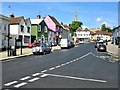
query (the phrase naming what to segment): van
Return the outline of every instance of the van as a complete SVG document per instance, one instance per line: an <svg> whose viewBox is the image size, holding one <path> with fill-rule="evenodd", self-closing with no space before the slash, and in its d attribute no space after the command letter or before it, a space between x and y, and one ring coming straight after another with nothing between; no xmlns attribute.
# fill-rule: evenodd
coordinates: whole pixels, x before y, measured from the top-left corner
<svg viewBox="0 0 120 90"><path fill-rule="evenodd" d="M60 44L61 48L70 48L70 41L69 43L68 39L61 39L61 40Z"/></svg>

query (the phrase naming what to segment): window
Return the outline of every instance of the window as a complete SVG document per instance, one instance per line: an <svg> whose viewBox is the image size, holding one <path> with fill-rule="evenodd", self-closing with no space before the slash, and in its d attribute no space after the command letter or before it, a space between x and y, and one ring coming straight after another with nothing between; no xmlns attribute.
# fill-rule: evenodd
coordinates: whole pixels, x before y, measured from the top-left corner
<svg viewBox="0 0 120 90"><path fill-rule="evenodd" d="M25 36L24 39L24 43L29 43L30 39L30 37L29 36Z"/></svg>
<svg viewBox="0 0 120 90"><path fill-rule="evenodd" d="M21 32L24 32L24 27L25 26L21 25Z"/></svg>
<svg viewBox="0 0 120 90"><path fill-rule="evenodd" d="M38 32L41 32L41 25L38 25Z"/></svg>
<svg viewBox="0 0 120 90"><path fill-rule="evenodd" d="M7 27L6 23L4 26L4 31L6 31Z"/></svg>
<svg viewBox="0 0 120 90"><path fill-rule="evenodd" d="M48 29L47 31L47 26L43 27L45 28L45 33L47 33Z"/></svg>
<svg viewBox="0 0 120 90"><path fill-rule="evenodd" d="M30 27L27 27L27 33L30 33Z"/></svg>

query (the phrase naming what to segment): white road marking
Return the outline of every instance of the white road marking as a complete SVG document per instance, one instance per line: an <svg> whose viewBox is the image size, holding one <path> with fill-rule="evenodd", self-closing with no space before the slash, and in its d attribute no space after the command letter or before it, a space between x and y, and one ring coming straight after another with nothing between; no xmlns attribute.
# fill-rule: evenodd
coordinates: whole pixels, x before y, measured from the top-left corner
<svg viewBox="0 0 120 90"><path fill-rule="evenodd" d="M18 82L19 81L14 81L4 84L5 86L9 86Z"/></svg>
<svg viewBox="0 0 120 90"><path fill-rule="evenodd" d="M64 66L66 64L61 64L61 66Z"/></svg>
<svg viewBox="0 0 120 90"><path fill-rule="evenodd" d="M44 75L39 76L43 78L44 77L48 76L48 74L42 74Z"/></svg>
<svg viewBox="0 0 120 90"><path fill-rule="evenodd" d="M33 82L40 79L40 78L37 77L29 80L27 81L32 82Z"/></svg>
<svg viewBox="0 0 120 90"><path fill-rule="evenodd" d="M73 61L70 61L71 64Z"/></svg>
<svg viewBox="0 0 120 90"><path fill-rule="evenodd" d="M51 70L56 69L53 67L48 70Z"/></svg>
<svg viewBox="0 0 120 90"><path fill-rule="evenodd" d="M18 88L27 84L26 82L23 82L14 86L16 88Z"/></svg>
<svg viewBox="0 0 120 90"><path fill-rule="evenodd" d="M76 61L80 59L78 58L76 58Z"/></svg>
<svg viewBox="0 0 120 90"><path fill-rule="evenodd" d="M59 65L57 66L55 67L58 68L61 66Z"/></svg>
<svg viewBox="0 0 120 90"><path fill-rule="evenodd" d="M28 76L26 76L26 77L19 79L22 80L26 80L32 77Z"/></svg>
<svg viewBox="0 0 120 90"><path fill-rule="evenodd" d="M89 55L90 54L92 53L90 51L89 53L82 56L77 59L81 59Z"/></svg>
<svg viewBox="0 0 120 90"><path fill-rule="evenodd" d="M65 63L68 64L69 64L69 62Z"/></svg>
<svg viewBox="0 0 120 90"><path fill-rule="evenodd" d="M76 60L77 59L72 60L75 62Z"/></svg>
<svg viewBox="0 0 120 90"><path fill-rule="evenodd" d="M34 73L36 74L32 74L32 76L37 76L41 74L42 73Z"/></svg>
<svg viewBox="0 0 120 90"><path fill-rule="evenodd" d="M40 71L43 73L47 71L48 70L42 70L44 71Z"/></svg>
<svg viewBox="0 0 120 90"><path fill-rule="evenodd" d="M52 74L48 74L46 75L52 76L64 78L67 78L79 80L90 81L99 82L104 83L108 81L103 80L94 79L82 78L70 76L58 75Z"/></svg>

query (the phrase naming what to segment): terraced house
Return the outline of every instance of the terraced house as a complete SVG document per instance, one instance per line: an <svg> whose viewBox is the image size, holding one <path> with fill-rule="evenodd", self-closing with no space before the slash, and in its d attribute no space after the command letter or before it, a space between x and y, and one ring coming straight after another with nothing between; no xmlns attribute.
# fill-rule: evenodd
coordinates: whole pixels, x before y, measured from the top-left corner
<svg viewBox="0 0 120 90"><path fill-rule="evenodd" d="M38 41L37 42L39 41L42 42L48 42L48 28L44 20L40 18L42 17L39 15L37 15L37 19L31 19L31 25L32 23L31 32L31 43Z"/></svg>
<svg viewBox="0 0 120 90"><path fill-rule="evenodd" d="M7 39L9 38L7 38L9 26L10 21L9 17L7 17L3 15L0 14L0 50L5 49L6 49L7 45Z"/></svg>
<svg viewBox="0 0 120 90"><path fill-rule="evenodd" d="M60 37L63 29L61 25L56 19L55 17L48 15L44 18L46 25L47 23L48 28L50 31L48 37L49 35L49 41L51 41L55 46L55 44L59 44L60 42L61 37Z"/></svg>
<svg viewBox="0 0 120 90"><path fill-rule="evenodd" d="M10 15L10 35L11 33L12 41L11 40L10 45L15 45L15 37L17 39L21 39L22 41L23 46L27 46L30 42L31 44L31 34L30 36L31 28L31 23L30 18L26 19L25 20L23 16L17 17L13 16L15 15Z"/></svg>
<svg viewBox="0 0 120 90"><path fill-rule="evenodd" d="M120 25L117 27L116 26L113 30L115 31L112 33L112 43L116 45L120 44Z"/></svg>

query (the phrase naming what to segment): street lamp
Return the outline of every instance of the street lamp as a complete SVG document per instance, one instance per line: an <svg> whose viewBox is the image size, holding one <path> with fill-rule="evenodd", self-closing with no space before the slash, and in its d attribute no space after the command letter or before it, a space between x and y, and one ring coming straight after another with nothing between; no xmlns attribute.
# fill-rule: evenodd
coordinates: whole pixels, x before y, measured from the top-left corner
<svg viewBox="0 0 120 90"><path fill-rule="evenodd" d="M9 34L5 35L8 39L8 49L7 47L8 53L8 58L10 56L10 52L9 54L10 48L10 39L12 39L12 37L10 37L10 24L8 24L8 33Z"/></svg>

